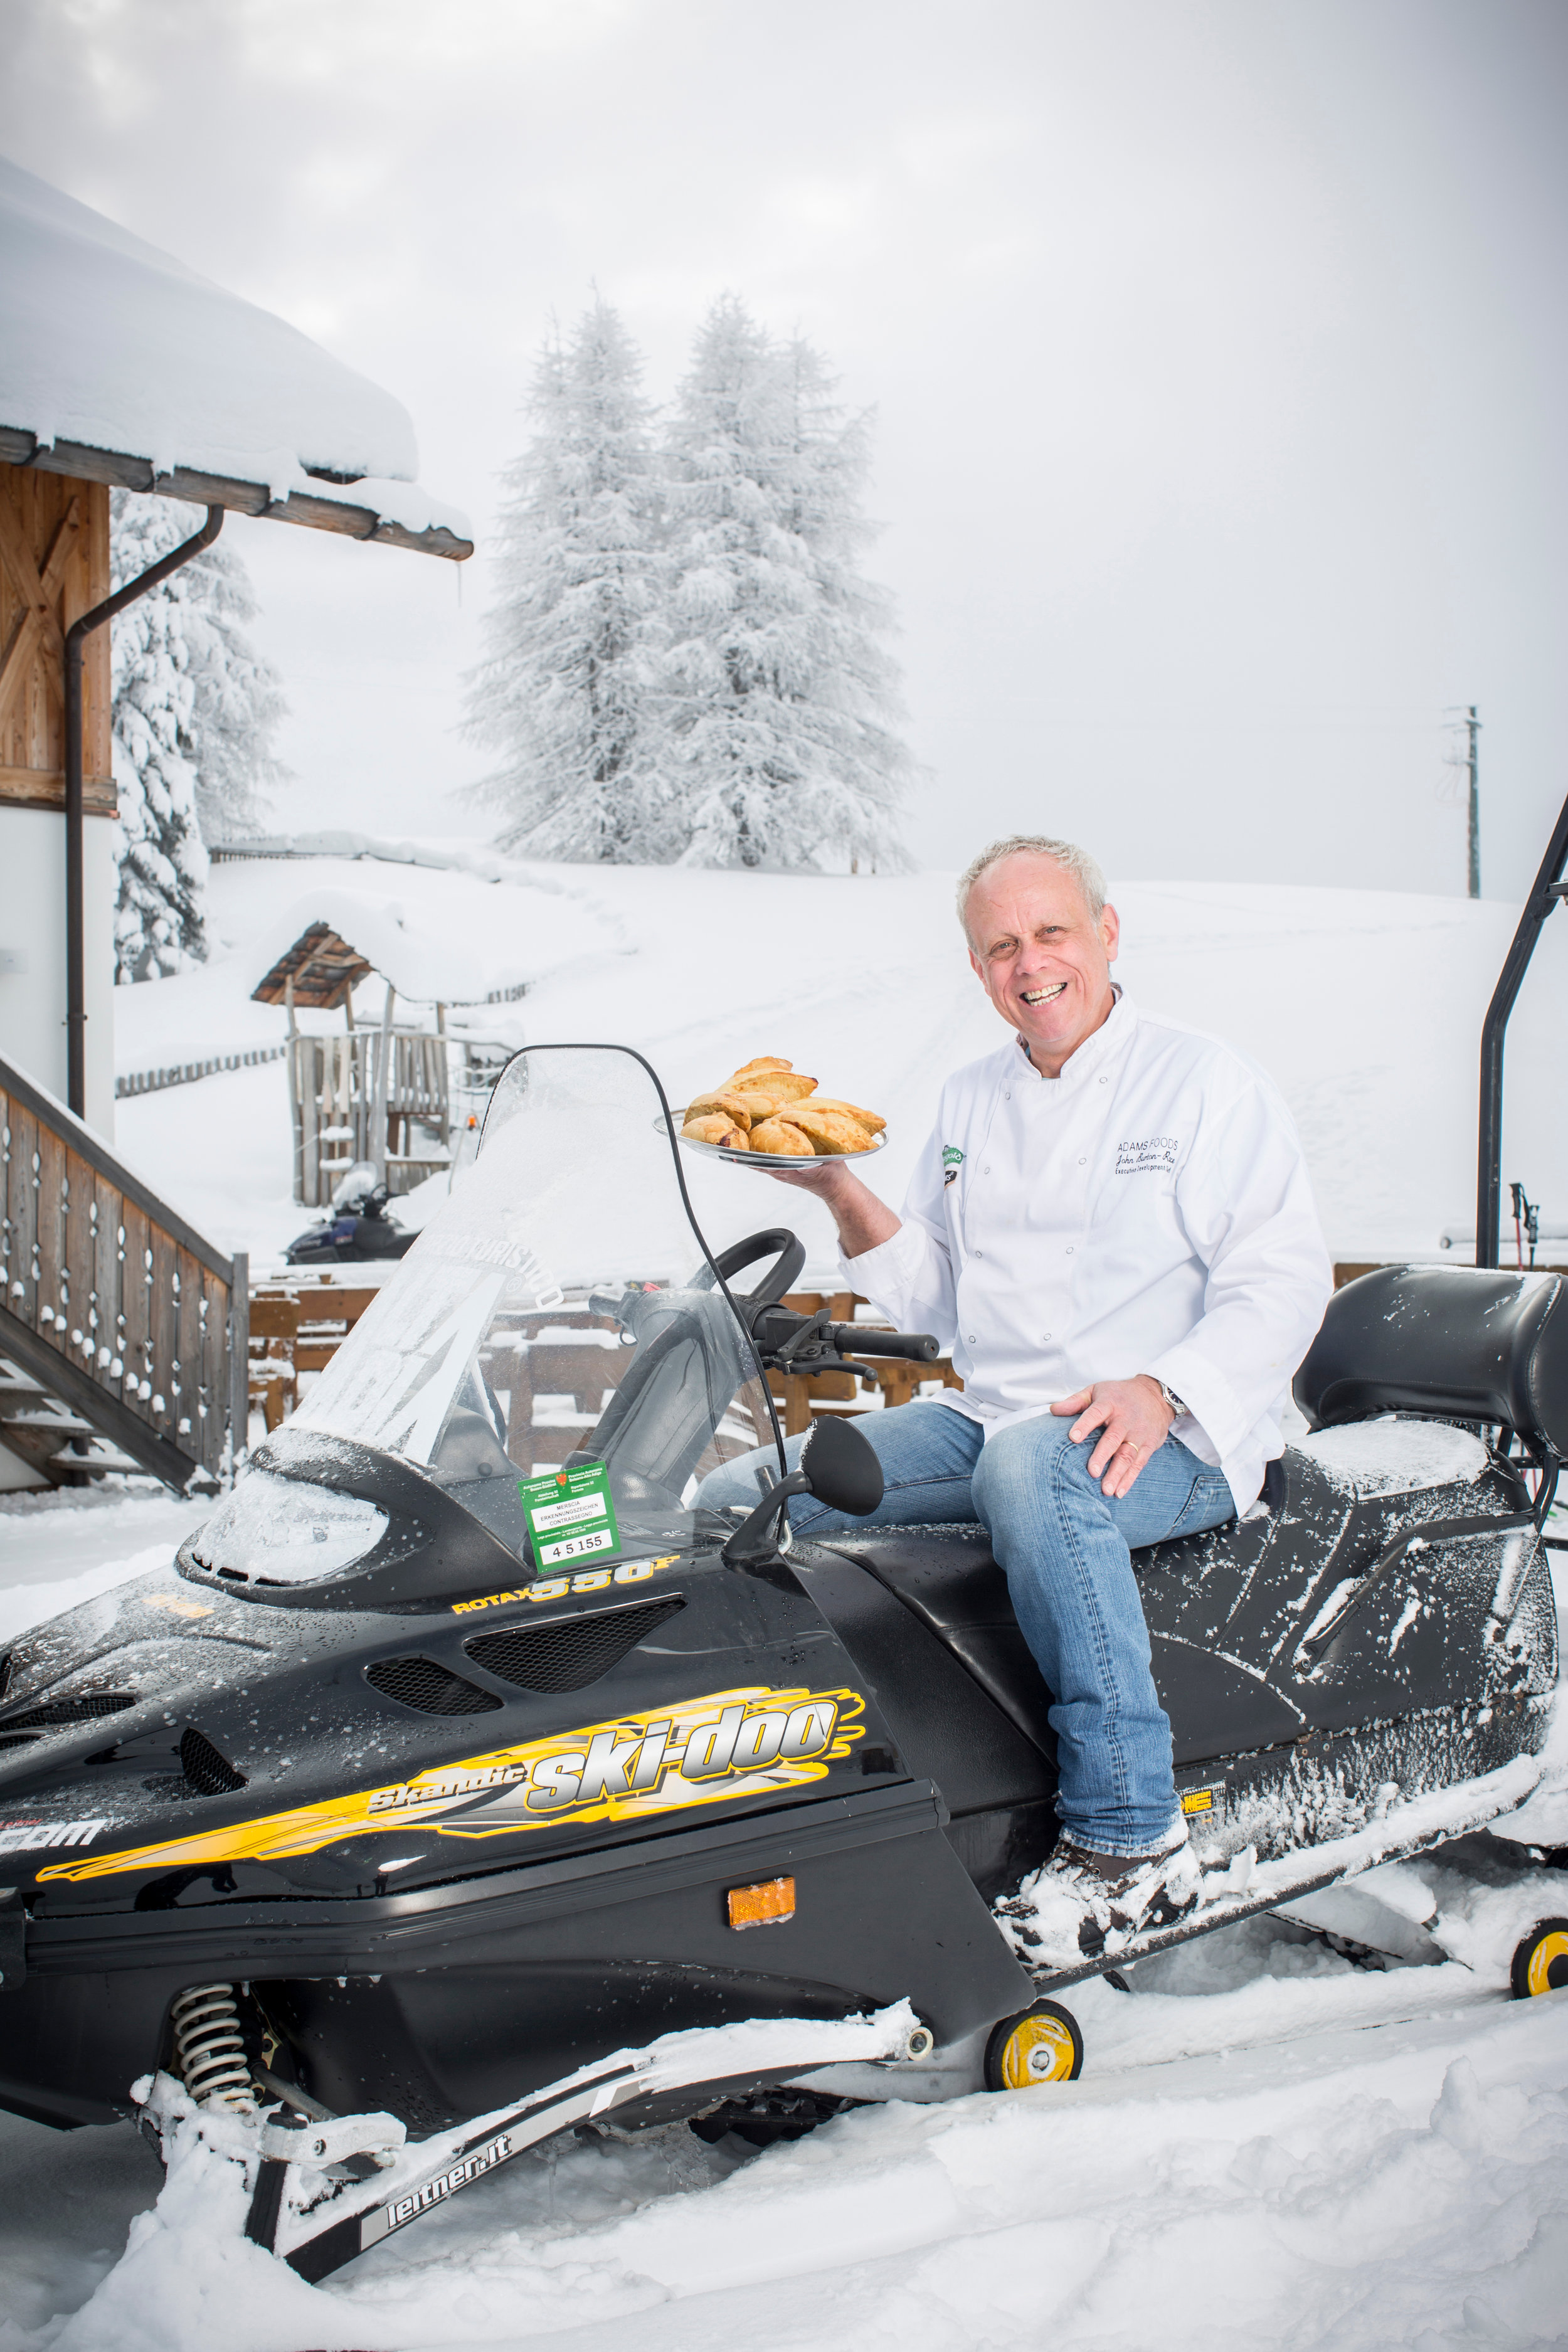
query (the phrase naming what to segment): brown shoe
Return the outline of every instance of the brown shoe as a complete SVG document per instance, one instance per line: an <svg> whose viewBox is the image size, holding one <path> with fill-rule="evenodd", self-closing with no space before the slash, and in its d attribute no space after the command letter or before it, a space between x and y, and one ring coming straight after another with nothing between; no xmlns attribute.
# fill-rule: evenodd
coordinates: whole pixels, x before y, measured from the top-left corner
<svg viewBox="0 0 1568 2352"><path fill-rule="evenodd" d="M1089 1848L1064 1832L1046 1865L1026 1881L1017 1895L998 1906L1019 1954L1032 1969L1069 1967L1120 1948L1140 1934L1173 1923L1195 1906L1202 1874L1184 1826L1178 1835L1152 1853L1137 1856L1112 1854Z"/></svg>

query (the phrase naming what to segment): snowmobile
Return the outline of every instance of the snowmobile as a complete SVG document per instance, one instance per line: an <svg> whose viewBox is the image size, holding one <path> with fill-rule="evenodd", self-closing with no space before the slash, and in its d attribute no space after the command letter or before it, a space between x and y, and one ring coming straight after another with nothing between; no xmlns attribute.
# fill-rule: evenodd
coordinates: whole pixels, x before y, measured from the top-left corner
<svg viewBox="0 0 1568 2352"><path fill-rule="evenodd" d="M176 1559L20 1636L0 1671L0 2106L67 2128L135 2110L167 2148L191 2130L247 2171L250 2237L317 2279L554 2132L693 2120L706 2134L792 2135L850 2101L943 2098L1075 2074L1072 1983L1507 1815L1536 1785L1557 1670L1557 1626L1541 1531L1568 1436L1568 1302L1556 1275L1385 1268L1339 1292L1296 1386L1310 1427L1239 1521L1138 1556L1157 1681L1173 1728L1179 1795L1206 1871L1196 1912L1064 1967L1031 1949L1026 1886L1057 1836L1051 1705L977 1526L798 1538L782 1506L804 1490L863 1517L880 1499L880 1466L853 1422L822 1419L788 1475L766 1373L935 1358L937 1341L785 1307L805 1254L788 1227L758 1228L754 1171L684 1156L657 1075L628 1048L529 1046L497 1087L479 1158L291 1419L269 1437ZM711 1467L763 1445L778 1465L746 1514L705 1511L698 1489ZM1568 1921L1543 1922L1524 1961L1529 1990L1568 1975Z"/></svg>
<svg viewBox="0 0 1568 2352"><path fill-rule="evenodd" d="M388 1187L378 1180L372 1162L355 1162L333 1192L330 1214L296 1238L284 1252L285 1262L292 1265L399 1260L409 1251L417 1236L403 1228L388 1210Z"/></svg>

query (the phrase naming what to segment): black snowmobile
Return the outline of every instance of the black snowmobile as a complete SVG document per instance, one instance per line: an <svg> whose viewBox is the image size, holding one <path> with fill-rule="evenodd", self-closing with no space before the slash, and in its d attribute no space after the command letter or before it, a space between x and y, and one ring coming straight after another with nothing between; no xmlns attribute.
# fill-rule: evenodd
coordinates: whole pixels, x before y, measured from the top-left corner
<svg viewBox="0 0 1568 2352"><path fill-rule="evenodd" d="M334 1192L329 1215L295 1238L284 1253L285 1262L293 1265L400 1260L413 1245L417 1235L405 1229L390 1213L388 1189L370 1162L359 1162L350 1169Z"/></svg>
<svg viewBox="0 0 1568 2352"><path fill-rule="evenodd" d="M1376 1272L1339 1293L1297 1386L1311 1430L1240 1522L1141 1555L1157 1681L1173 1725L1180 1793L1207 1871L1201 1907L1174 1927L1059 1967L1032 1959L1026 1885L1056 1837L1050 1700L1010 1612L1005 1581L973 1526L802 1542L780 1506L803 1487L862 1515L880 1498L880 1469L852 1423L819 1423L798 1472L727 1518L694 1500L711 1466L779 1436L762 1371L935 1355L935 1341L784 1309L805 1253L786 1229L743 1233L771 1193L679 1150L653 1071L624 1048L552 1046L520 1053L498 1089L479 1160L291 1421L272 1435L177 1560L20 1637L3 1667L0 2105L66 2127L137 2109L163 2136L193 2129L248 2172L250 2235L317 2278L529 2146L574 2125L696 2119L704 2132L795 2133L848 2100L946 2097L1076 2073L1071 1982L1483 1824L1529 1797L1556 1680L1557 1628L1540 1533L1568 1433L1568 1302L1558 1276L1425 1268ZM1543 1987L1568 1968L1561 1920L1531 1948Z"/></svg>

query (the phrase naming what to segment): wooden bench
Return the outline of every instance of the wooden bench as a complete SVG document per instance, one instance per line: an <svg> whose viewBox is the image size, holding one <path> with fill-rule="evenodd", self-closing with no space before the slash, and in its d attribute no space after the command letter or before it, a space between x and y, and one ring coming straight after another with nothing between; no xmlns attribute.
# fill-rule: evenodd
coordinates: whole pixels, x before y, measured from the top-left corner
<svg viewBox="0 0 1568 2352"><path fill-rule="evenodd" d="M249 1403L261 1405L268 1434L299 1406L299 1375L323 1370L350 1330L379 1294L377 1286L337 1285L325 1276L312 1276L309 1280L260 1283L250 1294L248 1387Z"/></svg>

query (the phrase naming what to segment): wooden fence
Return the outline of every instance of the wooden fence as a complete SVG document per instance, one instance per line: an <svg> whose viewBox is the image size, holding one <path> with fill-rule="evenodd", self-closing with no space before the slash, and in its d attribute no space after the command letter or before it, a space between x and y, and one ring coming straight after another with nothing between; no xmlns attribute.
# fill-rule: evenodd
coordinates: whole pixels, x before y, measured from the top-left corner
<svg viewBox="0 0 1568 2352"><path fill-rule="evenodd" d="M283 1044L273 1046L244 1050L171 1066L163 1066L142 1071L116 1075L115 1097L121 1100L192 1082L212 1075L264 1065L282 1058L288 1049Z"/></svg>
<svg viewBox="0 0 1568 2352"><path fill-rule="evenodd" d="M73 1407L148 1470L182 1492L201 1472L220 1478L230 1463L230 1438L242 1450L247 1424L247 1262L244 1254L225 1257L111 1155L100 1138L44 1089L0 1060L0 1156L4 1183L0 1350Z"/></svg>

